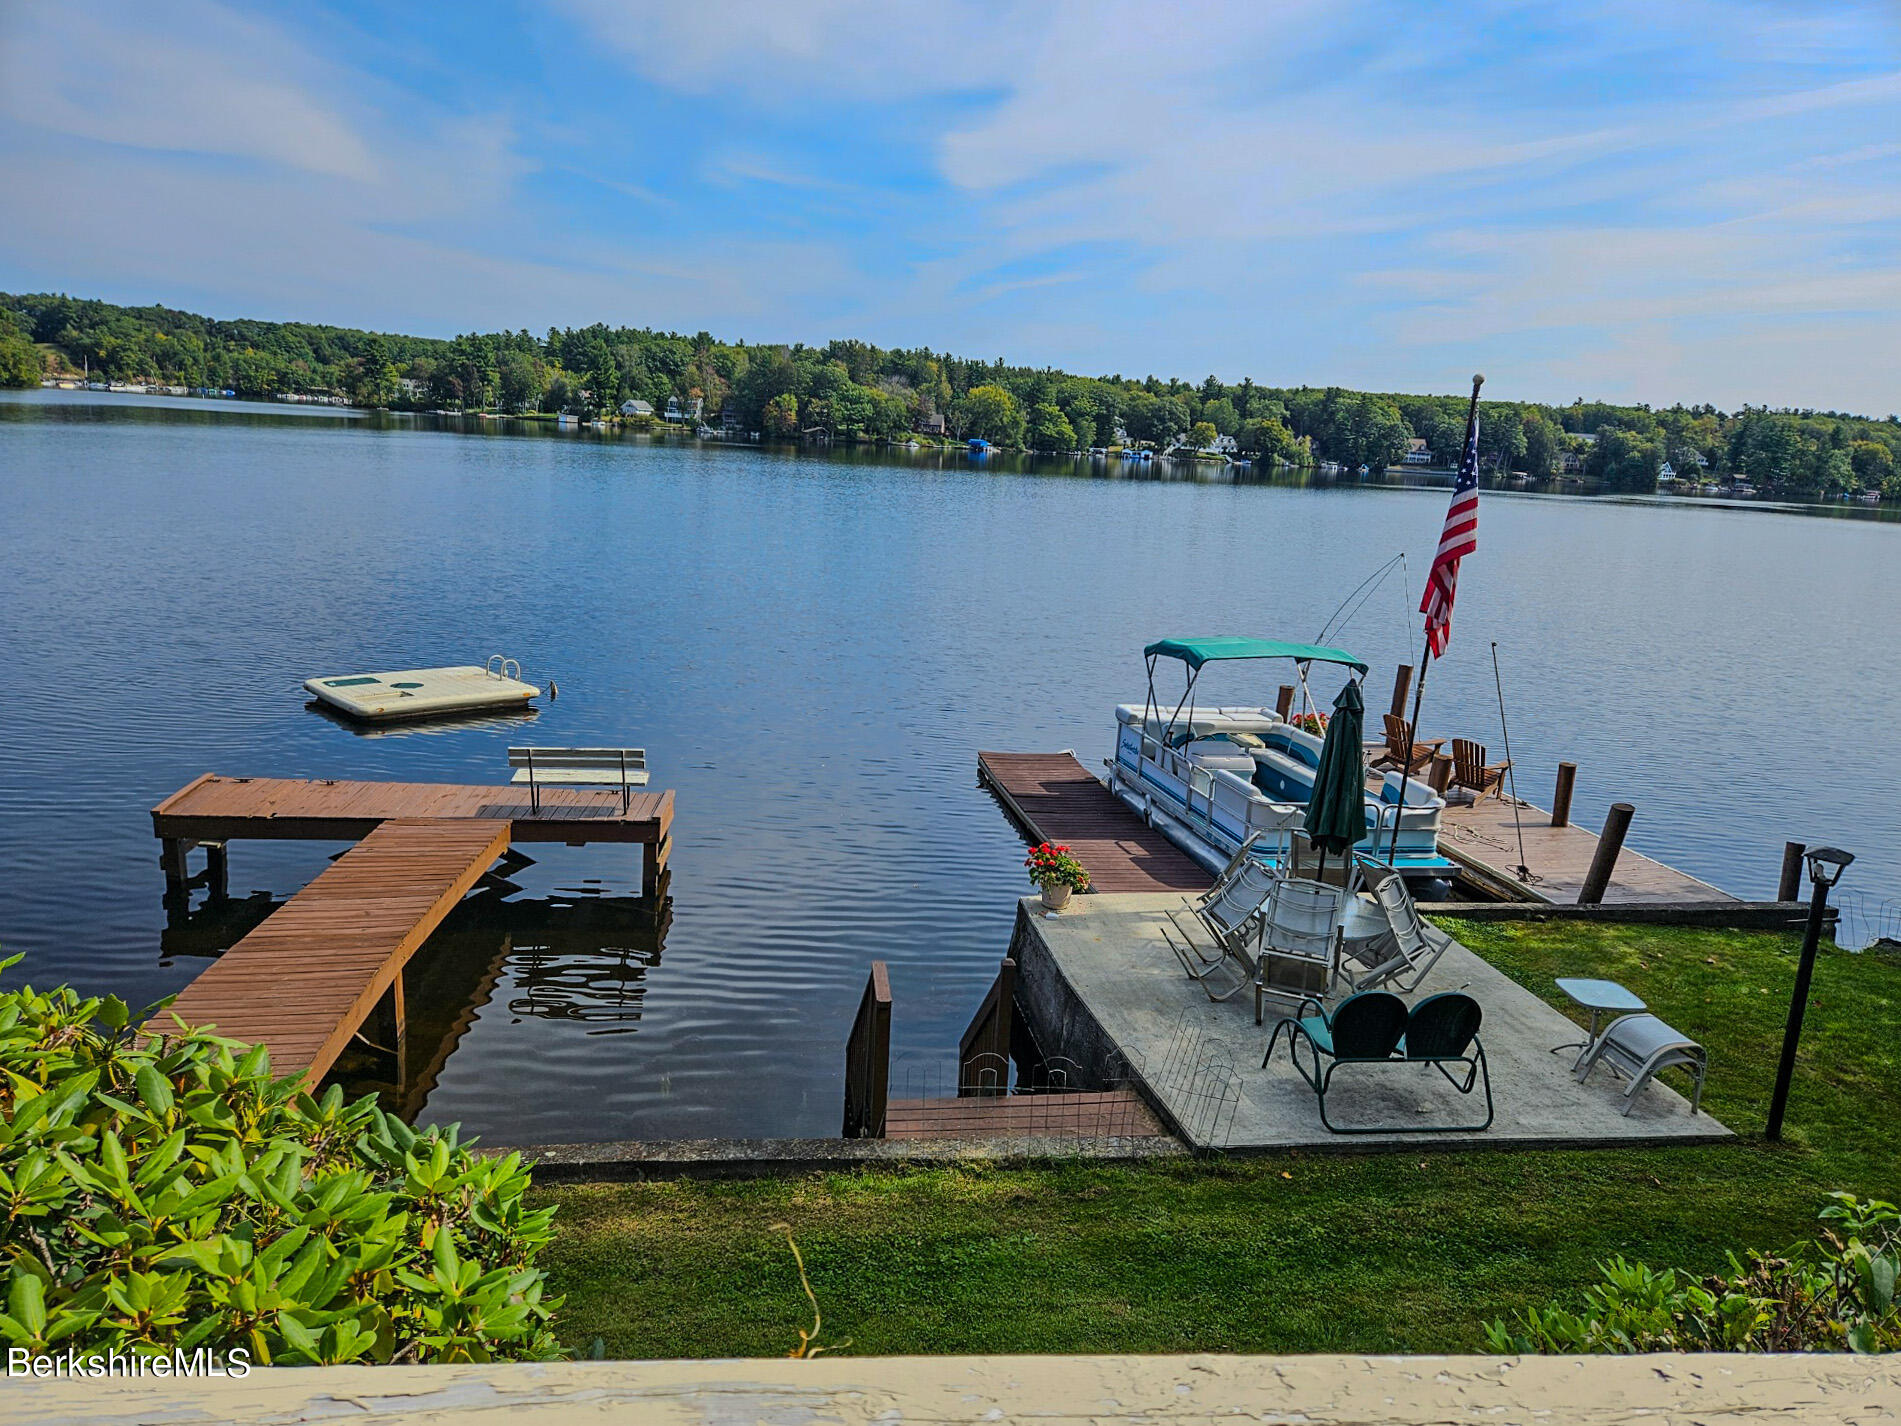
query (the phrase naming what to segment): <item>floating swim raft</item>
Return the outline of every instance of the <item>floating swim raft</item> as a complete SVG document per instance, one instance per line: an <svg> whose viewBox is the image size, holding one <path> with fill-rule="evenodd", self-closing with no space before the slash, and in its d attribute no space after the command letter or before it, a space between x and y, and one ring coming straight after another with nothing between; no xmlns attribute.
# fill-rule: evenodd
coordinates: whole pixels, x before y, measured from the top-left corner
<svg viewBox="0 0 1901 1426"><path fill-rule="evenodd" d="M306 680L302 687L316 699L353 718L369 722L421 718L469 712L525 709L543 690L521 679L519 662L495 654L482 666L455 666L316 677Z"/></svg>

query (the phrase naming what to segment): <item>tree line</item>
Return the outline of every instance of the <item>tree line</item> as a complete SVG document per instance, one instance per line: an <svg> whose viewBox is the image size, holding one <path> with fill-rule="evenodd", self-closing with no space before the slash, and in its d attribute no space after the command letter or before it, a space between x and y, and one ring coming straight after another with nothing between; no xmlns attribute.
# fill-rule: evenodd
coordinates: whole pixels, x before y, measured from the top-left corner
<svg viewBox="0 0 1901 1426"><path fill-rule="evenodd" d="M706 421L729 415L740 429L780 440L820 431L839 441L978 437L999 446L1056 452L1126 444L1203 449L1229 436L1238 450L1262 461L1385 469L1422 441L1436 466L1456 465L1463 437L1466 399L1222 381L1095 376L842 340L821 345L752 345L649 329L605 326L468 334L445 340L311 324L214 319L160 306L129 307L53 294L0 295L0 384L31 385L47 374L88 369L110 381L162 383L268 400L282 393L333 394L368 407L594 415L638 398L662 410L671 398L700 399ZM1901 499L1901 422L1834 412L1611 404L1580 399L1567 406L1493 401L1481 403L1481 466L1540 478L1572 469L1611 490L1654 491L1665 467L1699 480L1748 481L1767 493L1805 499L1875 489Z"/></svg>

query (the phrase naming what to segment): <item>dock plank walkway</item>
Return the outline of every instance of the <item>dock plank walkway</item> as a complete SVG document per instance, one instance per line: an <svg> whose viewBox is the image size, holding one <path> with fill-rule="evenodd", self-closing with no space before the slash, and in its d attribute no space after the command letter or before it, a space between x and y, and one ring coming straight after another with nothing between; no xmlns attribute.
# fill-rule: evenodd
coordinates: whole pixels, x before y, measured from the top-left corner
<svg viewBox="0 0 1901 1426"><path fill-rule="evenodd" d="M978 754L979 780L996 794L1008 812L1034 840L1066 844L1088 872L1095 892L1200 891L1212 884L1212 875L1162 834L1147 825L1069 752L1046 754L985 751Z"/></svg>
<svg viewBox="0 0 1901 1426"><path fill-rule="evenodd" d="M510 844L508 821L461 818L440 820L385 819L299 893L238 942L185 989L159 1023L174 1015L192 1026L214 1026L219 1035L267 1046L276 1074L301 1073L312 1086L319 1081L400 974L410 956Z"/></svg>
<svg viewBox="0 0 1901 1426"><path fill-rule="evenodd" d="M1512 890L1521 898L1565 904L1576 903L1597 849L1599 836L1578 826L1551 827L1551 812L1525 803L1517 809L1523 830L1525 863L1538 880L1525 885L1514 874L1520 855L1511 802L1495 796L1470 806L1448 806L1442 816L1439 844L1443 853L1477 873L1477 879L1502 891ZM1668 904L1730 902L1738 899L1707 883L1641 854L1627 844L1622 848L1604 897L1606 904Z"/></svg>
<svg viewBox="0 0 1901 1426"><path fill-rule="evenodd" d="M887 1104L886 1139L1063 1137L1160 1137L1168 1133L1143 1100L1132 1090L1122 1090L925 1099L893 1099Z"/></svg>

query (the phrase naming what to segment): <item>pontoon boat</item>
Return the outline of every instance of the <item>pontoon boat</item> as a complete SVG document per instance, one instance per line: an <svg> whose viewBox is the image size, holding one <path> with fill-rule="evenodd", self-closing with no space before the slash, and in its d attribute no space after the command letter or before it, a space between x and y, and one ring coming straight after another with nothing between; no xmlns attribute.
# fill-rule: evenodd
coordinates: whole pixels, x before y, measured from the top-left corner
<svg viewBox="0 0 1901 1426"><path fill-rule="evenodd" d="M1305 728L1264 706L1196 705L1196 690L1205 665L1216 662L1281 658L1294 662L1305 707L1314 707L1305 688L1313 664L1343 665L1353 678L1364 678L1368 665L1338 648L1249 638L1165 639L1147 646L1148 695L1144 705L1119 705L1116 755L1108 764L1110 789L1150 823L1210 869L1220 871L1248 838L1260 834L1253 853L1274 866L1288 856L1290 836L1302 829L1323 742L1316 714L1300 715ZM1444 878L1455 869L1436 845L1444 801L1419 777L1404 780L1404 809L1400 807L1402 776L1390 771L1368 788L1365 811L1369 838L1355 850L1387 860L1410 877ZM1172 712L1156 692L1155 671L1163 658L1183 664L1187 682Z"/></svg>

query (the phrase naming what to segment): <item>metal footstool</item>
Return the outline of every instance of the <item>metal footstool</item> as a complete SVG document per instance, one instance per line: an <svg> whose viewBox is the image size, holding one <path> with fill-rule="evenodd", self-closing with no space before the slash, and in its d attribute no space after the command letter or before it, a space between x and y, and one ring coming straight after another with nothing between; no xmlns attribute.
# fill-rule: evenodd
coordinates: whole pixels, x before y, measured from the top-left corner
<svg viewBox="0 0 1901 1426"><path fill-rule="evenodd" d="M1639 1091L1662 1069L1681 1065L1695 1075L1691 1114L1697 1114L1707 1070L1707 1053L1701 1045L1681 1034L1656 1016L1648 1013L1628 1015L1613 1021L1593 1043L1574 1074L1578 1082L1583 1083L1600 1060L1631 1080L1624 1094L1623 1114L1627 1116Z"/></svg>

